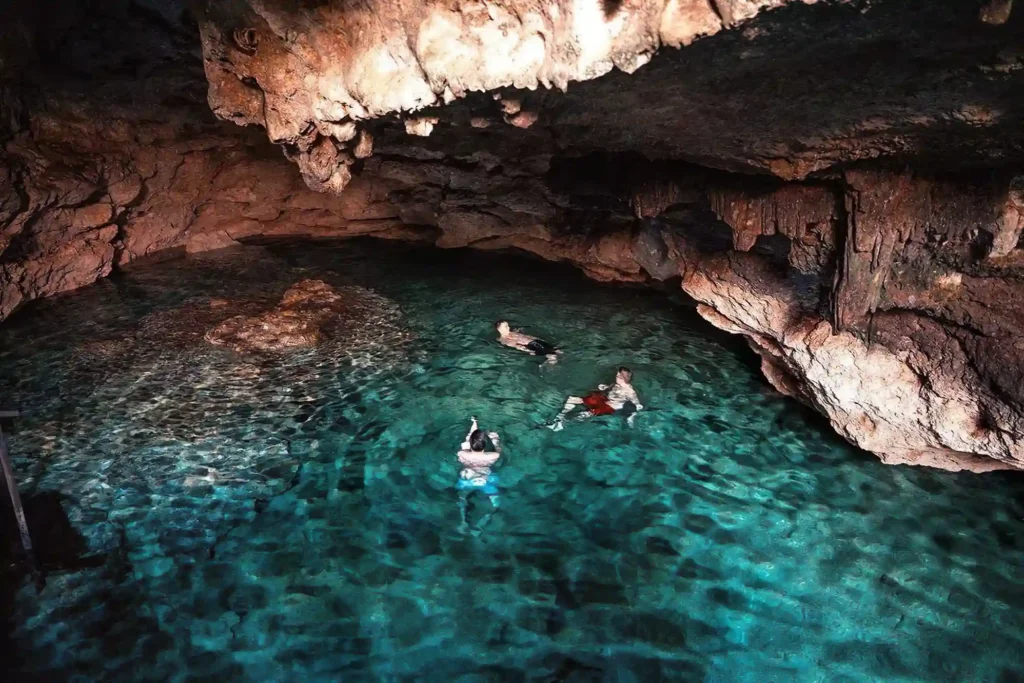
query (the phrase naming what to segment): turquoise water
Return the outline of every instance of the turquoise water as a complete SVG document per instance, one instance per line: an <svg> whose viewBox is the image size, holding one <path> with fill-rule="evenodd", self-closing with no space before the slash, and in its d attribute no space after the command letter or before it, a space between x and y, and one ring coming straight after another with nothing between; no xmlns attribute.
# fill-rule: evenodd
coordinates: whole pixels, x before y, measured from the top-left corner
<svg viewBox="0 0 1024 683"><path fill-rule="evenodd" d="M1024 505L1018 476L962 475L887 466L839 441L817 418L765 387L744 345L713 330L670 293L595 284L568 270L519 258L460 252L411 251L383 243L256 247L156 264L27 309L0 327L0 396L27 411L10 440L24 496L56 491L90 563L51 571L41 593L23 576L9 605L13 654L3 658L16 677L84 681L734 681L1019 680L1024 636ZM232 313L270 307L291 284L306 277L371 288L398 306L364 329L350 330L321 348L275 359L241 356L203 342L202 333ZM472 414L504 437L499 509L480 494L468 499L468 531L461 531L455 454ZM619 363L631 365L645 410L631 430L620 416L544 430L566 396L608 381ZM553 368L493 343L492 322L502 316L565 347L566 355ZM230 300L211 309L211 296Z"/></svg>

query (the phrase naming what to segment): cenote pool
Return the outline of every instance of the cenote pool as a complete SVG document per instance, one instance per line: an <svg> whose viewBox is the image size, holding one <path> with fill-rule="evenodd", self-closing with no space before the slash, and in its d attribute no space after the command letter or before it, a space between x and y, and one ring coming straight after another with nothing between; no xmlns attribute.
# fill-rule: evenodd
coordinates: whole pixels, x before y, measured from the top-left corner
<svg viewBox="0 0 1024 683"><path fill-rule="evenodd" d="M512 256L414 250L382 243L306 244L250 247L141 267L76 293L37 303L0 326L0 397L27 412L9 439L24 497L57 496L88 561L51 574L40 594L28 579L8 590L10 634L3 656L9 679L98 681L740 681L1019 680L1024 674L1024 528L1019 476L963 475L888 466L846 445L813 415L767 388L742 342L711 330L687 305L665 292L596 284L567 269ZM352 333L351 339L275 359L240 355L202 341L210 321L236 305L272 306L291 284L308 277L370 288L395 302L402 316ZM485 495L468 499L469 533L459 531L456 452L472 415L503 436L500 506L493 514ZM631 430L620 417L595 419L555 433L543 428L567 396L608 381L619 364L631 365L645 410ZM504 317L567 348L561 362L549 367L494 343L493 322Z"/></svg>

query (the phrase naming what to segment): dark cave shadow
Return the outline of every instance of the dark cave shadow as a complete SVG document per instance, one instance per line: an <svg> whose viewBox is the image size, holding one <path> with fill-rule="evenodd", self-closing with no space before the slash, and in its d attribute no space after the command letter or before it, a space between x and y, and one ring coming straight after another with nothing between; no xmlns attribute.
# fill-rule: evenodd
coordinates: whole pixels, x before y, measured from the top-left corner
<svg viewBox="0 0 1024 683"><path fill-rule="evenodd" d="M622 5L624 0L602 0L602 6L606 20L609 20L617 14Z"/></svg>
<svg viewBox="0 0 1024 683"><path fill-rule="evenodd" d="M741 91L743 116L721 119L744 129L772 131L781 139L789 135L806 140L811 134L826 137L834 130L856 129L881 114L905 107L908 92L918 99L954 103L1002 113L991 125L969 127L941 124L905 130L906 135L921 135L921 149L901 156L901 164L911 159L923 168L973 168L1012 164L1009 156L997 158L979 154L986 129L1019 140L1012 122L1019 121L1024 105L1014 78L986 78L969 85L942 73L970 72L1013 52L1024 34L1024 12L1012 12L1006 24L995 27L978 20L978 3L907 0L869 3L791 3L754 16L737 29L720 31L679 50L663 50L635 75L617 72L582 83L546 104L541 120L557 120L582 107L605 107L607 112L621 112L637 101L648 102L644 124L621 139L638 146L638 136L663 143L660 155L732 171L762 173L763 169L738 160L727 164L704 150L696 151L665 134L680 122L680 108L699 103L733 102ZM596 141L616 131L614 126L596 124L602 116L591 111L589 123L573 122ZM832 117L807 118L824 109L837 113ZM693 116L707 116L702 106L694 105ZM603 147L629 148L617 141Z"/></svg>
<svg viewBox="0 0 1024 683"><path fill-rule="evenodd" d="M75 529L62 504L66 497L57 491L41 491L21 498L41 580L48 574L99 567L106 563L108 556L104 554L87 555L87 544L83 536ZM4 681L20 681L37 680L18 673L23 663L11 638L14 627L13 616L15 595L32 574L30 564L22 548L19 530L8 493L5 478L0 473L0 579L0 652L6 653L0 664L0 672Z"/></svg>

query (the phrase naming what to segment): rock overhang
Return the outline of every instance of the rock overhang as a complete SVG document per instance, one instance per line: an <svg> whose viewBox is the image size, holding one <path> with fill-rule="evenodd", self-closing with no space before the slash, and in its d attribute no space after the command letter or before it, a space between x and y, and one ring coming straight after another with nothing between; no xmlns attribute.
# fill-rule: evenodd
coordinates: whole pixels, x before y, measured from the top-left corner
<svg viewBox="0 0 1024 683"><path fill-rule="evenodd" d="M349 181L354 163L367 155L375 129L401 120L409 135L428 136L439 125L461 125L467 135L539 126L551 132L551 149L635 151L653 158L681 159L723 169L801 179L855 161L916 160L943 168L1014 164L1024 159L1024 135L1016 124L1024 114L1021 19L1012 14L993 26L976 1L908 2L663 0L522 2L410 3L398 2L324 3L298 8L289 3L207 2L199 12L210 105L221 118L264 127L270 140L282 146L314 189L338 192Z"/></svg>

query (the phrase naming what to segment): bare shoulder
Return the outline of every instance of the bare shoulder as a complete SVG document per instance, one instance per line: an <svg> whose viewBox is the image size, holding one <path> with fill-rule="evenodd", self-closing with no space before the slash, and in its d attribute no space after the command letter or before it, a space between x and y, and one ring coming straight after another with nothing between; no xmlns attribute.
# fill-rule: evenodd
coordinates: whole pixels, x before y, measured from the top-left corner
<svg viewBox="0 0 1024 683"><path fill-rule="evenodd" d="M472 467L483 467L493 465L500 457L500 453L494 452L482 452L460 451L458 459L463 464Z"/></svg>

